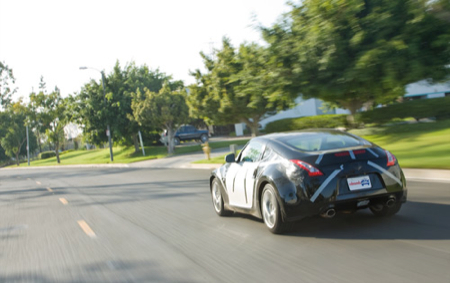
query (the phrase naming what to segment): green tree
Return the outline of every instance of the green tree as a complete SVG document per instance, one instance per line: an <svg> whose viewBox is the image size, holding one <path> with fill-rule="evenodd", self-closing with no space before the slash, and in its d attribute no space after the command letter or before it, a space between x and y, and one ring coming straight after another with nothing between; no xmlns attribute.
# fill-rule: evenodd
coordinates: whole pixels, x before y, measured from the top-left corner
<svg viewBox="0 0 450 283"><path fill-rule="evenodd" d="M292 103L296 96L283 91L283 84L276 80L277 68L273 56L264 48L255 44L242 44L237 51L228 39L224 38L222 49L217 51L213 59L201 53L207 71L204 75L198 70L192 74L196 79L196 84L190 86L190 92L188 102L193 116L205 119L208 123L225 124L244 122L250 129L253 136L257 135L260 120L268 113L278 110L284 109Z"/></svg>
<svg viewBox="0 0 450 283"><path fill-rule="evenodd" d="M44 93L42 90L37 94L34 93L30 94L30 107L35 111L35 117L36 121L39 121L39 129L44 130L49 141L53 143L55 147L57 162L59 165L60 161L59 153L60 145L64 138L64 127L68 124L71 119L70 113L67 110L67 99L62 98L59 90L56 86L55 90L48 94Z"/></svg>
<svg viewBox="0 0 450 283"><path fill-rule="evenodd" d="M184 89L180 90L172 90L167 82L157 93L145 88L143 94L139 89L133 95L132 107L135 120L141 125L146 124L152 124L162 129L167 130L168 136L168 153L170 154L174 153L174 134L179 125L185 122L188 118L189 109L186 103L186 93Z"/></svg>
<svg viewBox="0 0 450 283"><path fill-rule="evenodd" d="M353 114L366 102L388 103L405 94L405 85L424 79L439 81L448 79L450 59L450 25L445 21L435 16L427 6L429 1L353 0L304 0L289 13L284 19L269 29L263 29L263 33L278 61L286 64L286 69L292 70L291 74L280 74L279 80L285 81L287 77L305 98L319 98L347 109Z"/></svg>
<svg viewBox="0 0 450 283"><path fill-rule="evenodd" d="M102 86L102 82L92 81L84 86L76 98L78 108L77 123L84 126L84 135L91 143L98 144L106 142L107 137L103 132L109 122L114 140L120 141L127 145L135 145L135 152L139 152L138 133L139 129L152 130L152 125L145 124L141 125L135 120L131 106L132 98L132 93L139 91L144 92L144 88L157 92L162 88L164 81L168 80L170 85L175 88L183 86L182 81L172 81L171 77L157 70L150 70L147 65L137 66L133 61L122 68L117 61L112 72L106 76L105 80L106 96L106 106L104 99Z"/></svg>
<svg viewBox="0 0 450 283"><path fill-rule="evenodd" d="M12 70L3 62L0 62L0 109L5 108L10 104L12 103L12 95L16 92L16 88L13 88L15 81Z"/></svg>
<svg viewBox="0 0 450 283"><path fill-rule="evenodd" d="M45 137L45 133L47 129L47 125L44 125L42 120L43 116L42 114L38 114L42 111L42 106L39 99L31 99L28 105L30 116L30 125L33 129L34 132L37 137L37 141L39 149L39 152L42 152L42 141ZM47 94L46 84L43 77L41 75L38 90L39 88L39 93ZM35 96L38 94L33 93L29 96Z"/></svg>
<svg viewBox="0 0 450 283"><path fill-rule="evenodd" d="M26 133L26 127L28 111L25 105L24 105L20 99L18 102L11 104L1 116L3 132L3 136L1 139L1 145L8 156L15 158L17 166L21 165L20 164L20 159L19 159L21 150L27 138Z"/></svg>

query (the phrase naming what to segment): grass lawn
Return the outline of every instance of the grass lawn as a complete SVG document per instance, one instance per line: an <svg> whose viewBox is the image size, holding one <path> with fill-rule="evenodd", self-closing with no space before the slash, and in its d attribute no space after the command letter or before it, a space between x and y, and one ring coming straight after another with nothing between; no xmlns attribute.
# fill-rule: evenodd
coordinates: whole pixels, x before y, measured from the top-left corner
<svg viewBox="0 0 450 283"><path fill-rule="evenodd" d="M118 164L129 163L152 159L163 158L167 156L167 148L163 146L146 146L145 149L146 156L143 156L141 151L134 153L134 147L113 147L113 153L114 161L110 162L109 148L102 149L70 151L60 154L61 166L66 165L93 164ZM198 152L202 152L201 144L196 145L182 146L176 147L176 155ZM240 145L244 144L249 140L237 140L233 141L210 142L209 144L212 149L218 148L229 147L230 144L236 144ZM30 161L30 166L53 166L58 165L56 161L56 157L46 159ZM27 162L22 162L19 166L28 167ZM9 167L14 167L17 165L12 165Z"/></svg>
<svg viewBox="0 0 450 283"><path fill-rule="evenodd" d="M407 168L425 168L450 169L450 121L442 121L434 123L425 123L401 125L392 126L384 128L377 128L349 131L352 133L359 135L372 142L392 152L397 158L401 166Z"/></svg>
<svg viewBox="0 0 450 283"><path fill-rule="evenodd" d="M450 121L440 121L442 122L411 124L404 124L385 127L370 128L351 130L350 132L366 139L392 152L397 158L401 166L405 168L423 168L450 169ZM208 160L201 160L194 163L212 163L223 164L225 155Z"/></svg>

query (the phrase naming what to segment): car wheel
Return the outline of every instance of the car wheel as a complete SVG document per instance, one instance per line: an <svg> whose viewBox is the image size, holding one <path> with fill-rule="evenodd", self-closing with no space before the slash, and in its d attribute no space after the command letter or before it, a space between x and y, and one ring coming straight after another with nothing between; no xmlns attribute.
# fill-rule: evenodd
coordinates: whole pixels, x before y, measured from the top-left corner
<svg viewBox="0 0 450 283"><path fill-rule="evenodd" d="M180 138L176 137L174 139L174 144L176 145L180 145L181 141L180 142Z"/></svg>
<svg viewBox="0 0 450 283"><path fill-rule="evenodd" d="M391 216L397 213L401 209L402 203L398 202L396 203L395 203L391 206L390 207L386 205L382 204L379 204L373 205L369 207L372 213L377 216L382 217L386 217Z"/></svg>
<svg viewBox="0 0 450 283"><path fill-rule="evenodd" d="M201 142L204 143L207 141L208 141L208 136L206 134L202 134L200 138Z"/></svg>
<svg viewBox="0 0 450 283"><path fill-rule="evenodd" d="M219 216L224 216L231 215L232 211L225 210L224 205L223 199L221 191L221 186L218 180L214 179L212 184L211 193L212 200L214 208L216 212Z"/></svg>
<svg viewBox="0 0 450 283"><path fill-rule="evenodd" d="M276 197L276 193L274 187L268 183L264 188L262 193L261 200L261 211L263 220L265 224L272 233L277 234L287 231L291 224L287 222L283 222L281 215L280 208Z"/></svg>

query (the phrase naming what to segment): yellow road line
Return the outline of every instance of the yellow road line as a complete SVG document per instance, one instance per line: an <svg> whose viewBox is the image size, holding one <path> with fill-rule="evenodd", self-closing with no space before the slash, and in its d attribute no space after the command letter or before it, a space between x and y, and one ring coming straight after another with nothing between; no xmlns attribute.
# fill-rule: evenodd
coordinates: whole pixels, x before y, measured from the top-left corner
<svg viewBox="0 0 450 283"><path fill-rule="evenodd" d="M86 222L84 220L81 220L77 221L79 225L82 229L88 236L92 238L96 237L96 235Z"/></svg>
<svg viewBox="0 0 450 283"><path fill-rule="evenodd" d="M65 205L69 204L68 203L68 201L64 198L59 198L60 202L64 204Z"/></svg>
<svg viewBox="0 0 450 283"><path fill-rule="evenodd" d="M41 185L41 182L37 181L36 182L37 185Z"/></svg>
<svg viewBox="0 0 450 283"><path fill-rule="evenodd" d="M49 192L53 192L53 190L52 189L48 187L47 189Z"/></svg>

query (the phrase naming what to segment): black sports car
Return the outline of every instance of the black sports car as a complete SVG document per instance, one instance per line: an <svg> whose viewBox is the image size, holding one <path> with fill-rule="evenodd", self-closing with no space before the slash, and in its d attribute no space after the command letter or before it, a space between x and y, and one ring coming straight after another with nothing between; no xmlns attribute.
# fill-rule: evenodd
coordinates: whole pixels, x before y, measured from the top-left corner
<svg viewBox="0 0 450 283"><path fill-rule="evenodd" d="M251 214L262 219L272 233L281 233L287 230L293 222L309 216L320 215L331 218L339 211L351 212L368 207L376 216L391 216L400 210L402 203L406 202L407 193L405 177L394 155L370 142L354 135L336 130L307 130L302 132L271 134L251 139L236 158L233 153L225 157L226 164L213 171L210 180L210 186L214 208L218 215L222 216L236 212Z"/></svg>

